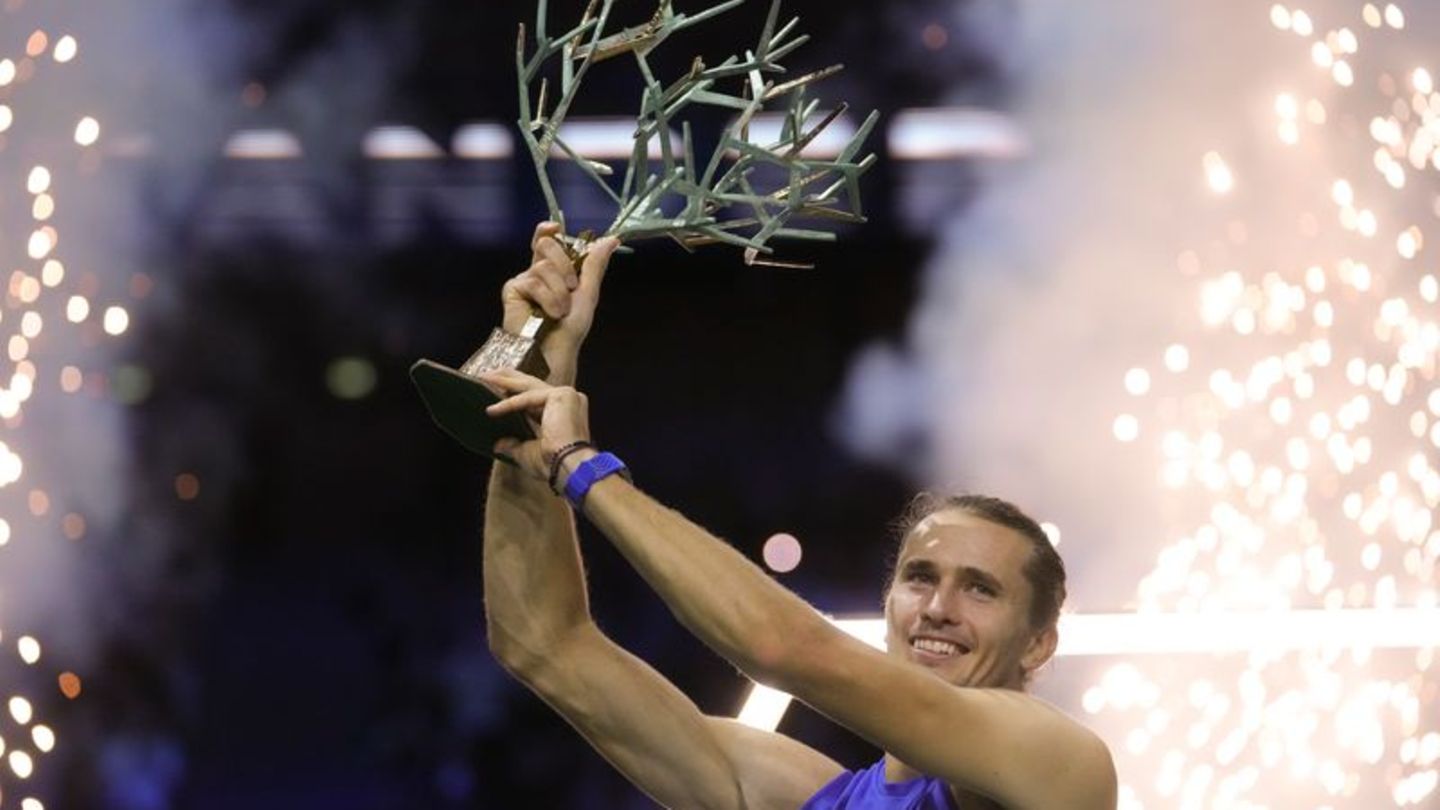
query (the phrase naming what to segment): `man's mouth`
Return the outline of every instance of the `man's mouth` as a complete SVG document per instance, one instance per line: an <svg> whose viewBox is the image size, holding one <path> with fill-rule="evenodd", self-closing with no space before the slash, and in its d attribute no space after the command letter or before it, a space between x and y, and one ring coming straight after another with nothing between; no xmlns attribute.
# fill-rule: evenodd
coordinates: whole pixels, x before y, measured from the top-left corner
<svg viewBox="0 0 1440 810"><path fill-rule="evenodd" d="M922 658L945 659L969 653L969 648L956 642L938 638L918 636L911 639L911 649L922 654Z"/></svg>

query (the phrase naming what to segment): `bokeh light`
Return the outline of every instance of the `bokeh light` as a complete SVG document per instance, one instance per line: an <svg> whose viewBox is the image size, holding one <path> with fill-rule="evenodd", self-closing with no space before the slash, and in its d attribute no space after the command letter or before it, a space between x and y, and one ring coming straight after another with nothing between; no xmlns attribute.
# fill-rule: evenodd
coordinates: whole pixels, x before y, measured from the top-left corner
<svg viewBox="0 0 1440 810"><path fill-rule="evenodd" d="M178 498L185 501L191 501L196 499L200 493L200 481L197 476L191 473L182 473L175 478L175 490Z"/></svg>
<svg viewBox="0 0 1440 810"><path fill-rule="evenodd" d="M369 396L374 390L378 382L378 373L373 363L364 357L353 356L338 358L331 362L326 370L325 379L328 390L337 398L344 400L358 400Z"/></svg>
<svg viewBox="0 0 1440 810"><path fill-rule="evenodd" d="M767 567L777 573L787 573L797 569L803 557L803 551L801 543L794 535L787 533L777 533L766 540L763 547L762 556Z"/></svg>
<svg viewBox="0 0 1440 810"><path fill-rule="evenodd" d="M79 698L82 692L82 682L79 676L71 672L65 672L58 676L58 686L61 693L68 699L73 700Z"/></svg>

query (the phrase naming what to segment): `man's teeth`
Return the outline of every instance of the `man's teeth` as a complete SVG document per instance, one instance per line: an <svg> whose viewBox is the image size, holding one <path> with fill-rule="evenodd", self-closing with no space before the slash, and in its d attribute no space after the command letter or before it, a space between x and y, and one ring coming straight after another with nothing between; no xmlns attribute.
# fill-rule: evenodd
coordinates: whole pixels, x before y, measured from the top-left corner
<svg viewBox="0 0 1440 810"><path fill-rule="evenodd" d="M958 645L947 641L924 638L918 638L912 641L912 646L920 650L939 655L952 655L959 654L961 649Z"/></svg>

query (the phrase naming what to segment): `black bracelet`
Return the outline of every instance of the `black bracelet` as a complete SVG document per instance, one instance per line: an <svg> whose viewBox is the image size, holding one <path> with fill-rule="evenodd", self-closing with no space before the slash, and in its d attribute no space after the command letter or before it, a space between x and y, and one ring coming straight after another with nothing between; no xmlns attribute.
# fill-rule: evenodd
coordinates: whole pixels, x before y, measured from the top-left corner
<svg viewBox="0 0 1440 810"><path fill-rule="evenodd" d="M554 492L560 494L556 488L561 464L566 457L582 449L595 447L590 441L579 440L565 445L556 452L551 462L548 479L549 488Z"/></svg>

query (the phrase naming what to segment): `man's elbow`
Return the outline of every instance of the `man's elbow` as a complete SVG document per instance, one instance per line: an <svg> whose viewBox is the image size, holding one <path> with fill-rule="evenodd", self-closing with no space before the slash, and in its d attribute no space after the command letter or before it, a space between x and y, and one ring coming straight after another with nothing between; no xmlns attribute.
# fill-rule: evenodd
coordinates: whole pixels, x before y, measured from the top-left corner
<svg viewBox="0 0 1440 810"><path fill-rule="evenodd" d="M517 632L491 617L487 617L486 632L488 649L499 665L509 674L527 683L535 671L548 658L547 649L553 648L554 644L522 632Z"/></svg>
<svg viewBox="0 0 1440 810"><path fill-rule="evenodd" d="M1100 775L1096 791L1097 795L1096 806L1105 810L1113 810L1119 803L1118 776L1112 754L1107 745L1097 737L1095 741L1095 747L1091 752L1094 762L1094 766Z"/></svg>
<svg viewBox="0 0 1440 810"><path fill-rule="evenodd" d="M1118 779L1112 755L1107 745L1097 736L1090 733L1088 739L1074 752L1072 785L1067 790L1067 798L1076 807L1092 808L1096 810L1113 810L1118 804Z"/></svg>
<svg viewBox="0 0 1440 810"><path fill-rule="evenodd" d="M503 669L512 675L519 675L525 667L528 656L523 645L514 637L493 621L487 621L486 630L487 646L492 656Z"/></svg>
<svg viewBox="0 0 1440 810"><path fill-rule="evenodd" d="M534 633L516 632L500 623L490 620L487 624L487 645L492 655L505 671L522 682L533 684L541 678L546 668L566 655L565 650L568 645L577 641L586 629L593 628L593 624L582 623L571 626L561 632Z"/></svg>

